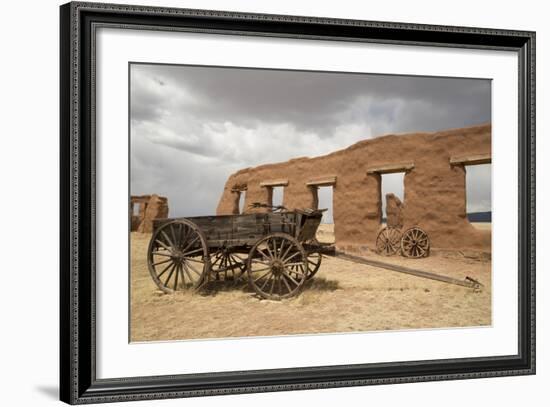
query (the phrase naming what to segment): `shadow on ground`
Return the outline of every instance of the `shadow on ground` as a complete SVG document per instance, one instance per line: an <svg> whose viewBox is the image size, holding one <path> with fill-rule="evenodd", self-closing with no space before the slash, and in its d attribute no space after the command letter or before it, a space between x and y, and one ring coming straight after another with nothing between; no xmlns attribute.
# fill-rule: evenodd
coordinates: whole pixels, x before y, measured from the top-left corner
<svg viewBox="0 0 550 407"><path fill-rule="evenodd" d="M255 294L254 290L248 286L248 281L245 276L237 281L230 280L224 281L211 281L206 284L199 290L199 294L203 296L215 296L220 293L233 292L240 292L252 294ZM327 292L334 291L341 288L338 281L320 277L316 277L306 281L301 291Z"/></svg>
<svg viewBox="0 0 550 407"><path fill-rule="evenodd" d="M329 280L325 278L319 277L315 277L310 280L306 281L303 290L310 290L322 292L329 291L334 291L341 288L338 281L334 280Z"/></svg>

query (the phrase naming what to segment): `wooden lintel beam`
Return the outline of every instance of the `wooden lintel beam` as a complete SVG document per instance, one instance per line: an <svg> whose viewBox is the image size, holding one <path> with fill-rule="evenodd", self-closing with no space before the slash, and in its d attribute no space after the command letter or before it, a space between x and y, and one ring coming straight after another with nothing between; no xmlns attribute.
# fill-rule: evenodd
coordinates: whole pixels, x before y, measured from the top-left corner
<svg viewBox="0 0 550 407"><path fill-rule="evenodd" d="M477 154L479 155L456 156L450 158L450 165L474 165L487 164L491 163L491 154Z"/></svg>
<svg viewBox="0 0 550 407"><path fill-rule="evenodd" d="M398 163L394 164L382 165L377 166L368 168L367 171L368 174L376 173L381 174L385 174L402 172L406 172L414 169L414 162L408 162L406 163Z"/></svg>
<svg viewBox="0 0 550 407"><path fill-rule="evenodd" d="M282 179L278 179L280 180L276 180L260 182L260 186L263 187L271 187L288 186L288 180Z"/></svg>
<svg viewBox="0 0 550 407"><path fill-rule="evenodd" d="M325 177L314 179L311 180L306 183L307 186L334 186L336 183L336 176L325 176Z"/></svg>
<svg viewBox="0 0 550 407"><path fill-rule="evenodd" d="M233 188L232 187L231 192L237 193L238 191L239 193L242 192L247 191L247 187L246 186L244 187L237 188Z"/></svg>

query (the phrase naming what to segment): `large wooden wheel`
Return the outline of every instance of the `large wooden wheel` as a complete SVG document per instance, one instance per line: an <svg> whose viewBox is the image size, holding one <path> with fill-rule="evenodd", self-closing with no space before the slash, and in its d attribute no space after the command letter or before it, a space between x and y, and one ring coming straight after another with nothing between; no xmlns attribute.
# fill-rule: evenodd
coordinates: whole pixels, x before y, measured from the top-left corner
<svg viewBox="0 0 550 407"><path fill-rule="evenodd" d="M308 268L307 255L301 244L292 236L282 233L275 233L266 236L257 241L250 251L247 263L247 270L249 283L256 293L264 298L277 300L292 297L298 294L306 281Z"/></svg>
<svg viewBox="0 0 550 407"><path fill-rule="evenodd" d="M223 275L223 280L226 281L231 280L237 282L242 277L246 270L246 259L244 259L239 255L226 248L222 248L211 255L211 272L216 280L221 280Z"/></svg>
<svg viewBox="0 0 550 407"><path fill-rule="evenodd" d="M385 227L377 234L376 245L376 249L377 253L382 255L389 256L394 255L400 249L401 232L398 228L390 227Z"/></svg>
<svg viewBox="0 0 550 407"><path fill-rule="evenodd" d="M158 228L153 235L149 245L148 254L148 265L149 271L156 285L165 293L172 293L179 290L198 288L208 275L210 268L210 261L208 253L208 248L205 236L199 228L189 220L183 219L167 223Z"/></svg>
<svg viewBox="0 0 550 407"><path fill-rule="evenodd" d="M426 232L421 229L417 227L413 227L405 231L401 240L401 246L402 254L406 257L415 258L428 257L430 248L430 243L429 238Z"/></svg>

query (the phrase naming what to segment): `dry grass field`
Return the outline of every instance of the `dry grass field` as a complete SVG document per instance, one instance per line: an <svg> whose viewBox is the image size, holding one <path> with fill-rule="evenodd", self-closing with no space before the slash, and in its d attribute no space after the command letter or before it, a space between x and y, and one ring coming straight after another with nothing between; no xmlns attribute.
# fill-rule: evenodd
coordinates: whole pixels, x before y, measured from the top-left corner
<svg viewBox="0 0 550 407"><path fill-rule="evenodd" d="M479 292L466 288L360 264L332 257L324 257L322 265L315 277L307 283L302 293L295 298L279 301L260 300L244 283L236 286L231 282L220 283L200 292L180 292L170 295L162 293L155 285L147 269L146 254L150 234L131 233L131 341L140 341L236 337L406 329L482 326L491 324L491 263L490 258L458 253L434 252L429 258L413 260L397 256L389 258L370 253L371 258L446 275L461 279L469 275L485 285ZM322 225L318 238L324 241L331 240L330 225Z"/></svg>

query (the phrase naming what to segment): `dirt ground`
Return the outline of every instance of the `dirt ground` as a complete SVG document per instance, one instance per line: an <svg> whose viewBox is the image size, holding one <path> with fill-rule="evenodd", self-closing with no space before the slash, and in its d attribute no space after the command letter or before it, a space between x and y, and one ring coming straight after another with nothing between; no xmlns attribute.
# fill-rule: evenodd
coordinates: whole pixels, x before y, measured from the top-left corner
<svg viewBox="0 0 550 407"><path fill-rule="evenodd" d="M231 282L219 283L204 291L165 294L158 289L148 272L146 254L150 235L132 232L131 237L131 341L142 341L279 335L406 329L482 326L491 324L491 256L479 256L475 254L433 251L430 257L423 259L407 259L400 256L384 257L369 253L370 258L463 279L468 275L485 285L480 291L417 277L325 256L317 274L297 297L280 301L260 300L244 283L236 286ZM321 225L318 240L327 241L332 240L331 225ZM490 229L490 225L483 225L479 228Z"/></svg>

